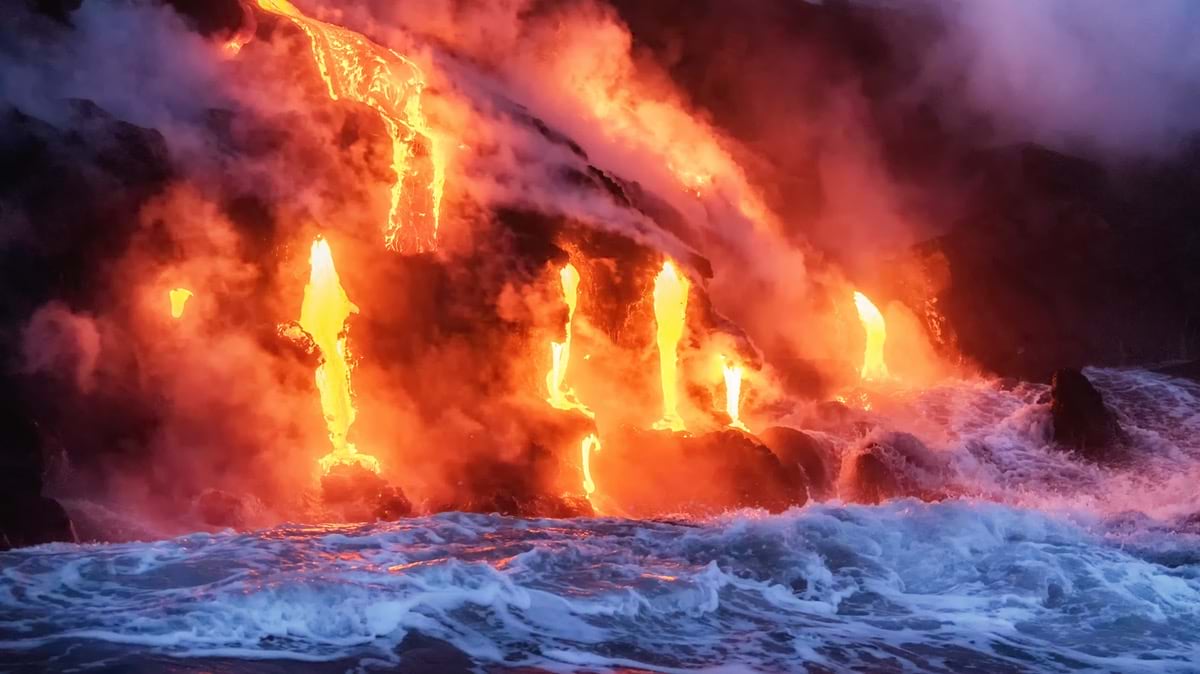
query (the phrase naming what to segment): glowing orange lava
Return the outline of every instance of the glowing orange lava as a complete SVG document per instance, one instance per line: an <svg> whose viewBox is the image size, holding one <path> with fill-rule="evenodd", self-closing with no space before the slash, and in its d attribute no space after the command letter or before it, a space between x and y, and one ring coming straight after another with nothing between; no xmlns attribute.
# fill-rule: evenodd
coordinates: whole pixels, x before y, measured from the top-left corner
<svg viewBox="0 0 1200 674"><path fill-rule="evenodd" d="M351 377L346 341L345 324L350 315L359 311L350 300L340 283L328 241L319 237L312 245L310 260L310 279L305 288L299 324L321 351L322 361L316 371L315 378L333 450L318 461L325 474L336 464L357 464L375 473L381 472L379 462L374 457L359 453L353 444L348 441L348 433L357 413L352 400Z"/></svg>
<svg viewBox="0 0 1200 674"><path fill-rule="evenodd" d="M551 342L552 368L545 378L548 393L547 402L555 408L563 410L577 410L594 419L594 413L578 400L573 390L563 385L569 364L573 321L578 299L579 273L573 265L569 263L560 270L560 277L564 300L568 308L568 318L565 327L565 338L563 342Z"/></svg>
<svg viewBox="0 0 1200 674"><path fill-rule="evenodd" d="M740 365L728 363L722 356L722 365L724 377L726 400L726 411L730 419L728 427L748 432L749 430L740 419L740 397L743 369Z"/></svg>
<svg viewBox="0 0 1200 674"><path fill-rule="evenodd" d="M583 439L581 446L581 464L583 475L583 480L582 485L586 496L590 503L593 493L597 490L591 474L590 465L590 456L593 451L597 452L601 450L600 440L596 434L590 434Z"/></svg>
<svg viewBox="0 0 1200 674"><path fill-rule="evenodd" d="M375 43L354 31L307 17L288 0L256 0L260 9L288 18L309 37L316 64L333 100L346 98L366 105L378 113L392 141L392 166L396 178L391 190L390 208L385 231L385 243L389 249L416 252L436 249L446 171L446 158L440 141L429 125L422 111L421 98L426 82L424 74L415 63L391 49ZM432 214L402 208L403 182L408 174L418 136L426 141L432 168L432 176L429 186Z"/></svg>
<svg viewBox="0 0 1200 674"><path fill-rule="evenodd" d="M866 332L866 344L861 371L861 378L868 381L875 380L884 380L890 377L884 358L884 346L886 339L886 331L884 319L881 313L865 295L860 292L854 291L854 300L859 317Z"/></svg>
<svg viewBox="0 0 1200 674"><path fill-rule="evenodd" d="M188 289L180 287L172 289L168 293L170 304L170 312L173 319L180 319L183 315L188 299L192 297L193 293Z"/></svg>
<svg viewBox="0 0 1200 674"><path fill-rule="evenodd" d="M686 427L678 412L677 349L684 330L689 287L689 283L676 269L673 263L667 260L655 280L653 295L656 324L656 340L659 353L663 408L663 417L652 425L657 430L685 431Z"/></svg>

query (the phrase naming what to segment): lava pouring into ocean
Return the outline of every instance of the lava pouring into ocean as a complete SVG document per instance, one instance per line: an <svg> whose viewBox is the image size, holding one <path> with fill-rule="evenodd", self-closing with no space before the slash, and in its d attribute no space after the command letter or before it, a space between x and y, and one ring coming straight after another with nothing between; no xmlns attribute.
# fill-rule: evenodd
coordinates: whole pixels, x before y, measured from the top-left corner
<svg viewBox="0 0 1200 674"><path fill-rule="evenodd" d="M865 381L880 381L888 379L890 375L884 357L884 347L886 340L886 328L884 319L881 313L864 293L854 291L854 301L858 315L866 335L866 340L860 376Z"/></svg>
<svg viewBox="0 0 1200 674"><path fill-rule="evenodd" d="M655 280L653 290L653 302L656 330L656 343L658 348L662 399L662 417L654 423L654 428L660 430L683 431L687 428L678 410L678 346L684 332L688 299L689 283L678 271L671 261L667 259Z"/></svg>
<svg viewBox="0 0 1200 674"><path fill-rule="evenodd" d="M1107 107L1088 98L1122 86L1061 86L1054 73L1084 69L1096 53L1056 54L1055 31L1020 30L1040 66L1036 92L1019 76L996 85L969 72L938 82L965 42L953 23L964 16L973 34L1001 25L1009 3L953 3L953 12L914 11L901 2L762 2L253 0L15 3L1 24L0 114L0 671L108 670L557 672L760 671L1192 672L1200 649L1200 443L1200 390L1193 379L1200 288L1190 237L1200 213L1193 142L1173 137L1170 164L1133 152L1118 163L1073 152L1095 134L1071 134L1062 145L1016 137L1038 119L989 119L999 90L1007 113L1052 90L1108 118L1150 110L1155 128L1171 126L1148 82ZM1143 239L1166 218L1188 216L1153 246ZM1101 70L1142 61L1147 50L1125 50ZM1079 12L1089 30L1117 11ZM1015 12L1023 29L1041 10Z"/></svg>
<svg viewBox="0 0 1200 674"><path fill-rule="evenodd" d="M319 466L326 475L336 465L358 465L376 474L380 473L380 464L375 457L360 453L348 437L349 431L355 420L356 410L352 397L351 372L345 331L347 319L359 309L349 299L340 282L328 241L319 237L312 245L310 259L310 281L305 287L299 325L312 339L320 351L323 360L314 374L333 450L319 459Z"/></svg>

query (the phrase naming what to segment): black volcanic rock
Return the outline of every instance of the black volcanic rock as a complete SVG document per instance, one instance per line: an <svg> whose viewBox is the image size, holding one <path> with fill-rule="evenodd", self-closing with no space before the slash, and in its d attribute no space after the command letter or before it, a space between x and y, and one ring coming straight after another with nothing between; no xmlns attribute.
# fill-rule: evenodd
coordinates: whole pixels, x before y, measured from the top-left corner
<svg viewBox="0 0 1200 674"><path fill-rule="evenodd" d="M1118 447L1123 437L1123 432L1113 412L1105 405L1102 395L1078 369L1064 368L1054 372L1051 382L1051 413L1053 421L1053 437L1055 441L1073 449L1086 458L1100 460L1111 458L1112 451Z"/></svg>
<svg viewBox="0 0 1200 674"><path fill-rule="evenodd" d="M42 496L44 464L39 433L27 403L20 394L16 378L0 377L0 549L58 541L75 541L75 535L69 518L59 503L53 499Z"/></svg>
<svg viewBox="0 0 1200 674"><path fill-rule="evenodd" d="M939 500L946 497L945 471L940 459L917 438L911 434L899 432L883 432L868 438L860 445L849 450L841 465L838 480L839 495L843 500L861 503L875 504L894 498L913 497L928 501Z"/></svg>
<svg viewBox="0 0 1200 674"><path fill-rule="evenodd" d="M760 441L774 452L781 462L799 466L804 470L811 498L824 499L830 495L832 481L821 444L817 439L801 431L786 427L772 427L756 434Z"/></svg>
<svg viewBox="0 0 1200 674"><path fill-rule="evenodd" d="M412 504L400 488L389 484L380 476L358 465L339 464L333 466L327 474L322 477L321 488L322 499L326 507L338 512L343 520L352 521L395 520L412 515Z"/></svg>
<svg viewBox="0 0 1200 674"><path fill-rule="evenodd" d="M866 452L854 456L843 464L843 482L847 488L843 489L843 498L850 501L869 504L877 504L901 495L901 490L896 475L877 453Z"/></svg>
<svg viewBox="0 0 1200 674"><path fill-rule="evenodd" d="M6 497L0 501L0 550L54 542L73 542L77 540L70 518L59 502L51 498L40 496Z"/></svg>
<svg viewBox="0 0 1200 674"><path fill-rule="evenodd" d="M727 430L697 435L626 428L612 437L604 437L604 449L592 457L592 472L600 495L634 515L650 515L675 512L704 514L745 507L762 508L775 513L807 502L808 487L804 471L797 464L780 461L770 449L749 435L737 431Z"/></svg>

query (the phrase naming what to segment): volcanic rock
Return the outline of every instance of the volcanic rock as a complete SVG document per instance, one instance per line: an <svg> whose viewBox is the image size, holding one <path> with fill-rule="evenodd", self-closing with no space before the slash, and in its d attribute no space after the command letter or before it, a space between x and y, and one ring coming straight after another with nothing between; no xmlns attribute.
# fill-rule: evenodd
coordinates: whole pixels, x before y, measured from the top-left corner
<svg viewBox="0 0 1200 674"><path fill-rule="evenodd" d="M69 518L60 504L53 499L42 496L44 467L39 434L30 409L19 393L15 378L0 376L0 549L58 541L75 541L76 537Z"/></svg>
<svg viewBox="0 0 1200 674"><path fill-rule="evenodd" d="M411 515L413 510L411 503L400 488L389 484L380 476L358 465L337 464L321 479L321 491L324 505L339 512L343 520L353 521L394 520Z"/></svg>
<svg viewBox="0 0 1200 674"><path fill-rule="evenodd" d="M1111 452L1123 438L1123 432L1113 412L1106 406L1100 393L1079 370L1068 368L1056 370L1051 380L1051 413L1053 421L1053 437L1055 442L1072 448L1082 456L1094 460L1111 459Z"/></svg>
<svg viewBox="0 0 1200 674"><path fill-rule="evenodd" d="M21 495L15 498L9 496L0 501L0 550L53 542L73 542L77 540L70 518L60 503L54 499L46 497Z"/></svg>
<svg viewBox="0 0 1200 674"><path fill-rule="evenodd" d="M831 472L827 465L824 450L820 441L810 435L798 430L786 427L771 427L757 434L757 438L772 451L781 462L800 466L803 470L807 479L810 497L817 499L827 498L830 494L832 486Z"/></svg>
<svg viewBox="0 0 1200 674"><path fill-rule="evenodd" d="M245 526L244 508L242 499L230 493L214 489L207 489L196 498L195 507L198 515L203 523L210 526L239 528Z"/></svg>
<svg viewBox="0 0 1200 674"><path fill-rule="evenodd" d="M869 504L877 504L893 498L914 497L929 501L944 499L944 467L936 456L916 437L908 433L888 432L867 439L861 446L851 449L842 464L838 480L839 494L843 500Z"/></svg>
<svg viewBox="0 0 1200 674"><path fill-rule="evenodd" d="M698 435L634 429L625 429L611 438L604 438L604 449L592 457L592 469L598 493L633 514L648 515L676 512L708 514L735 508L753 507L775 512L805 504L808 492L807 479L799 464L780 461L770 449L746 434L731 429Z"/></svg>

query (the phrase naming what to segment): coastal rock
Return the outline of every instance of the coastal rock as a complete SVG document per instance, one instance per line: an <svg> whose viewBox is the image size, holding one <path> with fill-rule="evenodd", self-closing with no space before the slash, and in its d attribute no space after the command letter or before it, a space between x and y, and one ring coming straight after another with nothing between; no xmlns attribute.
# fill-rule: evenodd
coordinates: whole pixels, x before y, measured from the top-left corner
<svg viewBox="0 0 1200 674"><path fill-rule="evenodd" d="M911 434L898 432L885 432L868 438L860 445L851 449L842 463L838 479L838 491L842 500L870 504L877 504L894 498L913 497L928 501L940 500L945 497L945 467L940 459L917 438Z"/></svg>
<svg viewBox="0 0 1200 674"><path fill-rule="evenodd" d="M1054 441L1075 450L1079 455L1092 460L1103 460L1112 458L1112 451L1118 447L1124 434L1113 412L1105 405L1102 395L1078 369L1063 368L1054 372L1051 381L1051 408Z"/></svg>
<svg viewBox="0 0 1200 674"><path fill-rule="evenodd" d="M787 427L771 427L757 434L757 438L772 451L781 462L798 466L803 469L808 485L810 497L817 499L827 499L832 489L832 478L821 442L809 434Z"/></svg>
<svg viewBox="0 0 1200 674"><path fill-rule="evenodd" d="M747 434L731 430L696 435L625 428L621 433L605 439L604 449L592 458L592 470L600 495L620 505L631 514L648 515L676 512L711 514L730 509L750 507L778 512L807 502L808 486L804 470L797 464L782 461L766 446Z"/></svg>

